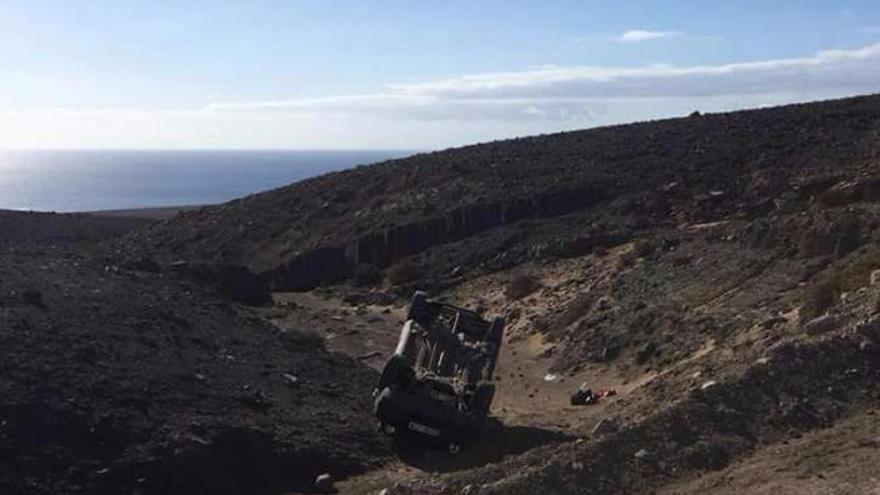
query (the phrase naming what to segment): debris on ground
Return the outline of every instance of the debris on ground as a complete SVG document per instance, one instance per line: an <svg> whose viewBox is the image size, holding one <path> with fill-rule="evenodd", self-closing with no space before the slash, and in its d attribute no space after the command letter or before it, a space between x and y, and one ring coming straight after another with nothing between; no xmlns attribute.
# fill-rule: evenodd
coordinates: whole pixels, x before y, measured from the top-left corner
<svg viewBox="0 0 880 495"><path fill-rule="evenodd" d="M605 389L595 392L594 393L585 381L579 388L579 389L570 396L570 401L571 405L591 405L599 403L604 398L617 395L616 389Z"/></svg>

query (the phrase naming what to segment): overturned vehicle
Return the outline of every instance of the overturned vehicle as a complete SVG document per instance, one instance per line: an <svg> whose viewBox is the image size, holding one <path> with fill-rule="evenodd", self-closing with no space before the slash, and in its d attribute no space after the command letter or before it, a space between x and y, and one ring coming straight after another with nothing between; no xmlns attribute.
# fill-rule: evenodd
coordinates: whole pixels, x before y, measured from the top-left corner
<svg viewBox="0 0 880 495"><path fill-rule="evenodd" d="M504 319L499 316L487 322L478 313L440 302L428 300L424 293L417 292L412 301L396 349L383 370L375 394L374 411L384 432L403 438L418 438L429 443L445 444L454 451L485 426L495 392L495 385L491 383L501 347L504 329Z"/></svg>

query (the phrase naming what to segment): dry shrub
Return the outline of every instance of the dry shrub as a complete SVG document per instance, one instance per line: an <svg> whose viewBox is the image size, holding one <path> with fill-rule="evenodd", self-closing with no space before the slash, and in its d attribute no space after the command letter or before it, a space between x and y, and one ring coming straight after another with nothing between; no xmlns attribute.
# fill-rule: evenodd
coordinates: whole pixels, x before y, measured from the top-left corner
<svg viewBox="0 0 880 495"><path fill-rule="evenodd" d="M405 259L390 267L386 272L388 281L394 286L406 285L415 281L421 276L421 271L417 265L409 259Z"/></svg>
<svg viewBox="0 0 880 495"><path fill-rule="evenodd" d="M852 200L850 192L840 188L833 188L820 193L816 198L817 204L823 207L828 208L840 207L849 204Z"/></svg>
<svg viewBox="0 0 880 495"><path fill-rule="evenodd" d="M637 260L637 258L632 251L627 251L618 258L615 263L615 267L618 271L622 271L635 265Z"/></svg>
<svg viewBox="0 0 880 495"><path fill-rule="evenodd" d="M812 285L807 289L803 305L801 309L801 317L803 321L808 321L821 315L834 306L839 299L840 291L839 284L835 277L829 277L818 282Z"/></svg>
<svg viewBox="0 0 880 495"><path fill-rule="evenodd" d="M644 258L654 253L657 248L657 243L652 240L642 239L635 242L633 246L632 252L636 257L640 258Z"/></svg>
<svg viewBox="0 0 880 495"><path fill-rule="evenodd" d="M543 286L535 278L529 275L524 275L516 278L509 283L505 289L505 294L508 299L512 301L519 300L528 296L539 290Z"/></svg>
<svg viewBox="0 0 880 495"><path fill-rule="evenodd" d="M837 222L833 222L811 229L804 233L801 243L802 252L809 257L831 255L841 258L858 248L862 242L862 228L860 220L856 217L848 217Z"/></svg>
<svg viewBox="0 0 880 495"><path fill-rule="evenodd" d="M565 329L588 314L597 298L592 292L586 292L579 295L565 307L561 314L550 320L545 332L548 340L555 341L563 337L565 333Z"/></svg>
<svg viewBox="0 0 880 495"><path fill-rule="evenodd" d="M352 278L355 285L361 287L378 285L382 280L382 271L372 264L358 264L353 268Z"/></svg>
<svg viewBox="0 0 880 495"><path fill-rule="evenodd" d="M842 293L855 291L870 284L870 273L876 269L880 268L880 247L872 245L852 255L840 266L829 269L818 281L807 288L801 313L802 319L806 321L822 315L839 301Z"/></svg>

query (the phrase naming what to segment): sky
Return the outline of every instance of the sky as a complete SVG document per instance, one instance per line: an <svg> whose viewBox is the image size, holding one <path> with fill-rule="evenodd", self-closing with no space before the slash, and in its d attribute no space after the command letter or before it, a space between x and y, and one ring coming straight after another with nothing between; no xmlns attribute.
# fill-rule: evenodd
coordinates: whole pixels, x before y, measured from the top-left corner
<svg viewBox="0 0 880 495"><path fill-rule="evenodd" d="M602 0L445 0L441 2L325 0L171 1L0 0L0 148L225 149L434 149L505 138L706 112L732 110L880 92L880 3L875 0L606 1Z"/></svg>

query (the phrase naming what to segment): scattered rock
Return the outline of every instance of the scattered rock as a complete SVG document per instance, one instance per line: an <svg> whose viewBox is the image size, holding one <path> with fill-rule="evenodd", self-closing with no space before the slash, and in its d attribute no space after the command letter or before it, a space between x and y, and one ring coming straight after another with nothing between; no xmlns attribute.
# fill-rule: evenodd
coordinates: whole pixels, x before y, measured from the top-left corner
<svg viewBox="0 0 880 495"><path fill-rule="evenodd" d="M606 434L613 433L619 430L619 425L617 421L611 418L604 418L599 421L593 429L592 428L591 434L595 436L601 436Z"/></svg>
<svg viewBox="0 0 880 495"><path fill-rule="evenodd" d="M658 349L655 343L651 342L644 345L638 352L636 357L638 364L642 364L658 353Z"/></svg>
<svg viewBox="0 0 880 495"><path fill-rule="evenodd" d="M650 452L646 449L643 448L638 451L633 456L637 459L644 460L649 458L650 456Z"/></svg>
<svg viewBox="0 0 880 495"><path fill-rule="evenodd" d="M833 315L828 314L812 319L804 325L804 329L808 335L814 336L822 334L832 330L837 327L838 323L837 317Z"/></svg>
<svg viewBox="0 0 880 495"><path fill-rule="evenodd" d="M613 345L604 347L598 356L600 361L612 361L618 356L620 351L620 347L616 345Z"/></svg>
<svg viewBox="0 0 880 495"><path fill-rule="evenodd" d="M706 390L717 385L717 382L714 380L711 380L704 382L700 387L701 390Z"/></svg>
<svg viewBox="0 0 880 495"><path fill-rule="evenodd" d="M785 324L788 320L784 317L778 316L779 317L774 317L764 320L760 325L765 329L770 329L780 324Z"/></svg>
<svg viewBox="0 0 880 495"><path fill-rule="evenodd" d="M878 270L873 270L870 274L870 285L873 286L880 285L880 269L876 269Z"/></svg>
<svg viewBox="0 0 880 495"><path fill-rule="evenodd" d="M298 382L298 378L294 375L288 373L284 373L283 376L288 383L291 384L297 384Z"/></svg>
<svg viewBox="0 0 880 495"><path fill-rule="evenodd" d="M140 257L133 260L126 261L121 263L121 267L128 270L152 273L159 273L161 270L159 265L153 258L147 257Z"/></svg>
<svg viewBox="0 0 880 495"><path fill-rule="evenodd" d="M462 489L461 494L462 495L474 495L477 491L477 490L473 485L469 484Z"/></svg>
<svg viewBox="0 0 880 495"><path fill-rule="evenodd" d="M325 473L316 477L314 484L317 489L325 492L329 492L333 491L333 485L334 481L331 475L327 473Z"/></svg>

